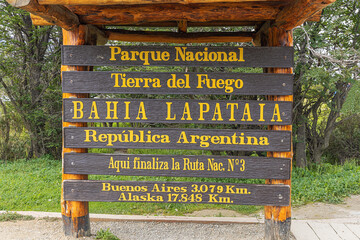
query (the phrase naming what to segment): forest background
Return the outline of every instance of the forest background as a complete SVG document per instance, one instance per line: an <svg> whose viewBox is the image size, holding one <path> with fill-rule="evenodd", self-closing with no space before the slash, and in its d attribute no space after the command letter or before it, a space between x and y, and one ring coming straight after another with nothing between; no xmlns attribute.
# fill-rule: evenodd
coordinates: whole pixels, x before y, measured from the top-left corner
<svg viewBox="0 0 360 240"><path fill-rule="evenodd" d="M360 71L360 0L339 0L324 10L320 22L308 22L294 30L295 66L293 122L294 165L303 168L322 163L343 164L350 159L355 160L359 165L360 153L360 91L359 75ZM61 121L62 99L60 71L60 47L62 43L61 29L53 26L39 27L33 26L28 13L10 6L5 1L1 0L0 5L0 160L11 161L36 158L49 154L53 159L61 159L62 126ZM239 69L211 68L159 68L155 71L235 71L242 71ZM239 31L239 27L221 27L219 28L195 28L188 31ZM260 155L264 153L247 152L243 153L233 152L220 153L213 150L210 154L247 155ZM147 71L142 67L119 67L118 70L127 71ZM230 96L193 96L199 99L226 99ZM116 95L116 97L138 98L142 95ZM249 69L254 72L261 72L263 69ZM164 96L155 95L150 98L164 98ZM233 96L232 100L240 99L240 96ZM246 99L259 99L253 95ZM147 45L143 43L132 43L130 44ZM124 122L122 126L132 126ZM163 124L158 124L159 127L167 127ZM232 128L245 128L239 125ZM206 129L212 125L204 125ZM226 45L240 45L238 43Z"/></svg>

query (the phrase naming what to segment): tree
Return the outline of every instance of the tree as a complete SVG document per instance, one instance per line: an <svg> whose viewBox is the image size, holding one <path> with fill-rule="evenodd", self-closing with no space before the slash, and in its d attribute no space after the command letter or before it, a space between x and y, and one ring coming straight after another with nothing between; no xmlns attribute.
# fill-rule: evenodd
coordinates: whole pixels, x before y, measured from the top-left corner
<svg viewBox="0 0 360 240"><path fill-rule="evenodd" d="M294 33L296 54L295 81L294 90L295 102L294 110L295 138L296 140L295 149L296 166L303 167L307 166L307 156L309 156L310 162L320 163L322 154L329 145L330 136L339 122L340 111L345 101L353 83L356 81L359 75L360 51L360 2L357 0L340 0L324 10L322 20L318 23L308 23L296 29ZM307 147L308 153L305 152Z"/></svg>
<svg viewBox="0 0 360 240"><path fill-rule="evenodd" d="M0 86L3 90L6 96L6 100L10 102L16 112L20 116L29 141L28 157L39 156L49 153L57 156L61 151L61 141L58 136L61 135L61 102L60 79L60 43L59 39L60 32L58 28L53 26L45 27L33 27L29 14L19 9L16 9L8 5L5 1L0 1Z"/></svg>

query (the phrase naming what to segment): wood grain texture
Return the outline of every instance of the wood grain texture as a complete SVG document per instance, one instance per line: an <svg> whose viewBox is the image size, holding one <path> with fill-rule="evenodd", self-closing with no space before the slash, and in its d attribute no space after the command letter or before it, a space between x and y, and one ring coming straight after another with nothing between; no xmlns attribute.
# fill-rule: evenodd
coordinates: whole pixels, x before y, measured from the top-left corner
<svg viewBox="0 0 360 240"><path fill-rule="evenodd" d="M102 6L92 6L84 5L78 6L72 5L67 7L72 11L79 16L80 21L84 23L96 25L119 25L130 24L134 25L139 24L155 22L164 22L185 20L191 22L199 22L203 23L213 21L260 21L273 20L284 5L283 3L273 2L255 2L252 4L244 3L224 3L202 4L191 4L187 5L179 4L128 5Z"/></svg>
<svg viewBox="0 0 360 240"><path fill-rule="evenodd" d="M191 33L179 32L181 33L157 31L159 32L151 31L139 31L117 30L118 31L111 30L107 30L106 33L109 40L123 41L132 42L152 42L175 43L181 44L190 43L200 43L235 42L251 42L253 37L254 33L248 32L205 32ZM185 21L179 21L182 22L187 22Z"/></svg>
<svg viewBox="0 0 360 240"><path fill-rule="evenodd" d="M72 174L120 175L133 176L167 176L224 178L228 178L279 179L290 179L290 159L240 156L222 156L166 155L158 155L102 154L65 153L64 158L64 172Z"/></svg>
<svg viewBox="0 0 360 240"><path fill-rule="evenodd" d="M61 198L61 212L63 217L64 229L66 235L71 235L75 237L90 236L91 234L90 230L88 202L68 201L64 200L63 195L63 189L62 187ZM87 26L80 25L78 29L74 31L69 31L63 30L63 44L66 45L83 45L81 44L91 43L91 40L89 38L89 31ZM62 181L69 179L86 180L88 176L86 175L70 174L66 174L62 173ZM61 69L62 73L66 71L88 71L91 69L88 67L62 66ZM63 99L70 98L78 98L89 97L89 94L63 93ZM64 137L63 139L63 149L62 154L69 152L75 152L82 153L87 152L87 149L64 148ZM74 127L85 127L87 123L71 123L63 122L63 128L71 126Z"/></svg>
<svg viewBox="0 0 360 240"><path fill-rule="evenodd" d="M111 5L122 5L126 4L130 5L147 4L167 4L171 3L178 4L184 4L207 3L214 3L223 2L225 1L223 0L99 0L62 0L58 0L60 1L52 0L38 0L39 4L46 5L98 5L102 6ZM255 1L253 0L226 0L225 2L247 2L250 4ZM268 2L273 0L258 0L255 2Z"/></svg>
<svg viewBox="0 0 360 240"><path fill-rule="evenodd" d="M64 99L63 104L64 113L62 118L67 122L132 122L155 123L198 123L225 124L260 125L289 125L292 121L291 117L292 113L292 102L254 101L231 101L225 100L221 101L209 100L179 100L171 99L167 100L155 99L90 99ZM142 110L146 116L142 114Z"/></svg>
<svg viewBox="0 0 360 240"><path fill-rule="evenodd" d="M200 94L205 95L209 94L216 95L288 95L293 93L293 74L268 74L246 73L199 73L171 72L167 73L163 72L110 72L102 71L86 72L70 71L63 73L62 88L63 92L90 93L114 93L137 94ZM158 78L161 87L154 86L151 82L146 87L144 79L150 79ZM228 79L241 79L242 85L240 81L234 81L230 84L225 84L221 87L217 87L222 83L217 80L222 79L226 81ZM143 79L138 88L133 82L130 87L128 83L129 79L137 79ZM179 79L183 79L188 82L189 88L177 84L171 79L177 79L176 83L180 83ZM116 86L116 76L118 76L119 84ZM214 80L207 80L205 79L216 79ZM216 83L221 83L217 86Z"/></svg>
<svg viewBox="0 0 360 240"><path fill-rule="evenodd" d="M263 23L259 21L220 21L198 22L188 22L187 20L188 27L204 27L235 26L253 26L258 25ZM146 27L178 27L178 21L168 21L166 22L151 22L127 24L116 24L119 26L125 26ZM33 25L37 26L48 25L55 25L38 16L32 14L31 18L32 18ZM102 27L105 25L95 25L94 26Z"/></svg>
<svg viewBox="0 0 360 240"><path fill-rule="evenodd" d="M234 47L206 47L162 46L69 46L62 46L62 65L93 66L115 66L119 65L124 66L201 66L224 67L292 67L294 63L293 58L294 51L292 47L248 47L244 48Z"/></svg>
<svg viewBox="0 0 360 240"><path fill-rule="evenodd" d="M43 18L37 15L35 15L31 13L30 15L32 22L34 26L49 26L54 25L54 24L47 21Z"/></svg>
<svg viewBox="0 0 360 240"><path fill-rule="evenodd" d="M63 6L39 5L36 0L25 0L27 1L19 0L9 0L8 3L15 7L23 9L35 15L37 15L46 21L52 24L59 26L64 29L69 31L74 30L78 27L80 23L78 18L75 14L65 7Z"/></svg>
<svg viewBox="0 0 360 240"><path fill-rule="evenodd" d="M115 202L141 202L188 203L225 204L258 205L266 205L270 204L280 206L289 205L289 195L290 191L289 186L271 185L234 184L195 182L144 182L122 181L92 181L68 180L64 182L65 199L76 201L92 201Z"/></svg>
<svg viewBox="0 0 360 240"><path fill-rule="evenodd" d="M265 206L265 217L266 229L265 240L272 240L289 239L290 237L291 215L291 204L288 206L281 207L273 206ZM275 27L270 27L261 39L264 46L293 46L293 40L292 31L286 31L282 29ZM288 158L292 159L293 155L292 147L290 151L284 152L277 151L273 152L268 152L268 157L273 157ZM292 68L270 68L265 70L270 73L289 74L293 73ZM293 101L293 95L286 96L269 96L268 99L275 101ZM292 131L292 125L280 126L269 126L269 130L282 131ZM291 187L291 179L287 180L278 180L270 179L265 182L268 184L285 184Z"/></svg>
<svg viewBox="0 0 360 240"><path fill-rule="evenodd" d="M286 6L283 10L279 12L275 21L275 25L280 28L286 30L291 30L295 27L300 25L304 23L305 21L313 16L318 16L318 14L322 9L336 1L337 0L296 0L298 1L293 1L290 5Z"/></svg>
<svg viewBox="0 0 360 240"><path fill-rule="evenodd" d="M210 129L182 129L160 128L79 128L69 127L64 129L65 138L64 143L65 147L70 148L126 148L149 149L189 149L212 150L267 151L283 151L288 152L291 147L290 141L291 135L289 131L268 131L246 130Z"/></svg>

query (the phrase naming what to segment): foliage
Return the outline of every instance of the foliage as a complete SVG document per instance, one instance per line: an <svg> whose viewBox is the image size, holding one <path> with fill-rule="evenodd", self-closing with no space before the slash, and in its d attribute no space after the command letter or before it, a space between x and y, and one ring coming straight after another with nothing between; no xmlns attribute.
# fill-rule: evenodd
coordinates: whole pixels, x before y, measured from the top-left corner
<svg viewBox="0 0 360 240"><path fill-rule="evenodd" d="M1 214L0 215L0 222L11 221L24 220L26 221L36 219L32 216L24 215L19 214L15 212L16 213L10 212L6 212Z"/></svg>
<svg viewBox="0 0 360 240"><path fill-rule="evenodd" d="M111 233L109 229L105 230L101 229L97 232L95 240L96 239L103 240L121 240L113 234Z"/></svg>
<svg viewBox="0 0 360 240"><path fill-rule="evenodd" d="M294 45L296 50L295 84L295 106L294 113L296 147L296 160L297 166L306 166L305 158L309 157L308 163L320 163L322 154L329 146L330 137L336 126L336 123L339 119L341 110L352 86L358 78L360 71L359 67L360 57L360 38L359 34L360 24L360 2L356 0L344 1L346 0L338 0L332 5L324 10L322 20L318 23L308 23L294 30ZM305 151L308 151L306 156Z"/></svg>
<svg viewBox="0 0 360 240"><path fill-rule="evenodd" d="M339 163L343 164L349 159L360 158L360 115L351 115L351 117L341 120L341 124L338 125L330 139L329 148L325 151L325 155L329 162L334 164Z"/></svg>
<svg viewBox="0 0 360 240"><path fill-rule="evenodd" d="M52 26L48 27L33 27L29 14L22 10L11 7L4 0L0 0L0 92L4 95L1 97L3 117L1 118L9 123L1 134L4 136L2 144L5 149L10 149L12 144L18 135L23 135L25 143L22 146L23 150L27 153L27 157L40 156L46 153L59 157L61 150L61 138L58 137L61 133L61 101L60 78L60 43L59 39L60 33L58 28ZM15 154L2 155L2 159L9 159L19 156Z"/></svg>

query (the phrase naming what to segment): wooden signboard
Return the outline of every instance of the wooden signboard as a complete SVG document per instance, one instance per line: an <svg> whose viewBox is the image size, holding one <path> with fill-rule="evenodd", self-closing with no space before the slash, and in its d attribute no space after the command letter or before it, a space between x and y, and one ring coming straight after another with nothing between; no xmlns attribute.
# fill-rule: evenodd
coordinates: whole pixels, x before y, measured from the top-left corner
<svg viewBox="0 0 360 240"><path fill-rule="evenodd" d="M212 150L230 150L253 151L290 151L291 147L291 131L268 131L246 130L210 129L185 129L153 128L149 129L143 128L81 128L69 127L64 129L64 148L119 148L158 149L189 149Z"/></svg>
<svg viewBox="0 0 360 240"><path fill-rule="evenodd" d="M62 73L62 80L63 92L88 93L120 93L143 94L205 94L228 95L288 95L292 94L293 89L293 74L272 74L268 73L264 74L250 73L188 73L146 72L110 72L100 71L96 72L84 71L70 71Z"/></svg>
<svg viewBox="0 0 360 240"><path fill-rule="evenodd" d="M167 182L143 182L121 181L100 181L66 180L63 182L64 192L64 199L70 201L93 201L116 202L142 202L165 203L195 203L218 204L266 205L279 206L288 206L290 198L290 188L286 185L263 185L241 184L225 183Z"/></svg>
<svg viewBox="0 0 360 240"><path fill-rule="evenodd" d="M132 155L126 154L122 155L116 154L110 154L66 153L64 156L64 173L69 174L87 174L110 175L145 176L172 176L195 177L230 178L276 179L290 179L290 159L278 158L274 158L227 156L207 156L203 155L197 156L171 155Z"/></svg>
<svg viewBox="0 0 360 240"><path fill-rule="evenodd" d="M200 100L176 100L170 99L166 100L150 99L64 99L64 122L140 122L163 123L202 123L225 124L246 124L269 125L286 125L291 124L292 106L292 102L256 101L222 101Z"/></svg>
<svg viewBox="0 0 360 240"><path fill-rule="evenodd" d="M62 65L92 66L107 66L111 65L134 66L202 66L225 67L293 67L293 57L294 51L292 47L249 47L245 48L241 47L196 47L174 46L62 46Z"/></svg>

